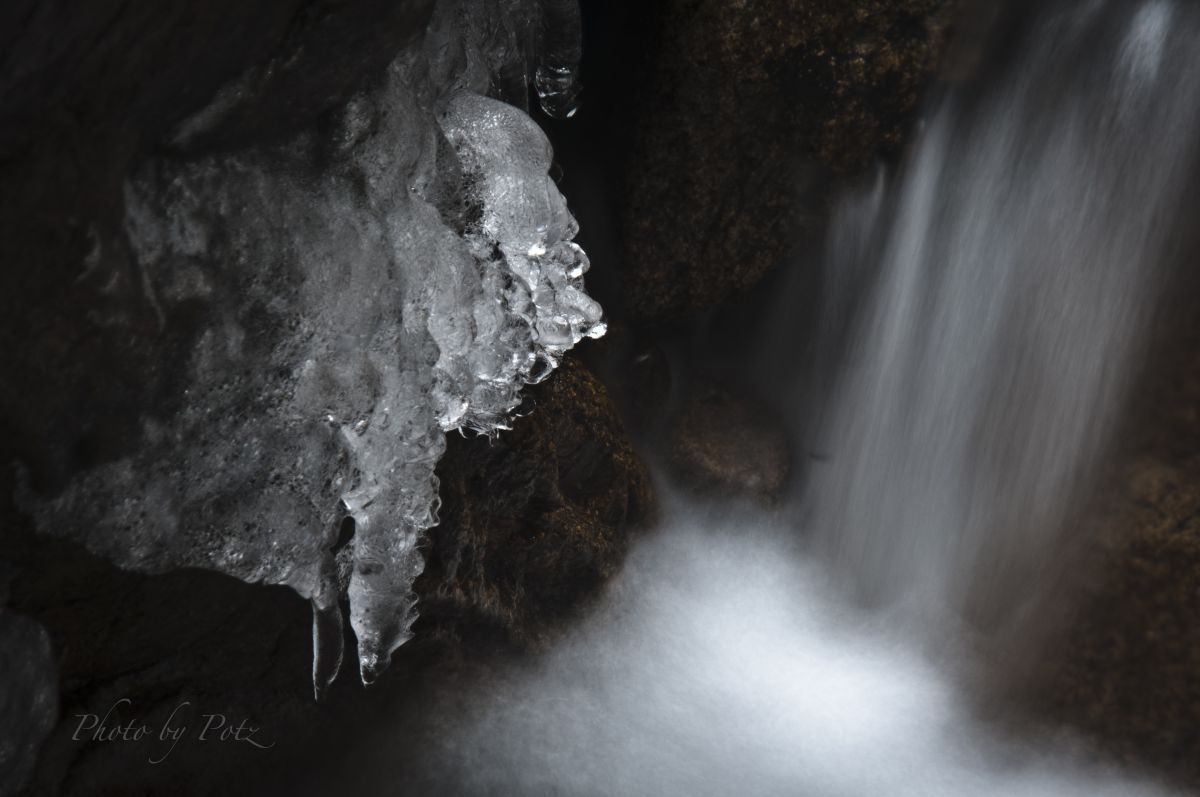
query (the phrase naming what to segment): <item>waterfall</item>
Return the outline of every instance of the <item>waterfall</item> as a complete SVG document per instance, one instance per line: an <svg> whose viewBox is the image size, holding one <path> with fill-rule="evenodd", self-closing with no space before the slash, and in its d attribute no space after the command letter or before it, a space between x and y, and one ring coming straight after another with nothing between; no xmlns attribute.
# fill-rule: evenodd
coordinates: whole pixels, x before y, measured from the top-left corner
<svg viewBox="0 0 1200 797"><path fill-rule="evenodd" d="M901 169L864 197L849 197L830 237L828 309L841 314L821 326L844 361L814 439L822 455L794 506L776 513L675 497L662 530L638 548L603 604L549 655L443 703L425 769L404 773L420 785L451 783L461 793L855 795L973 795L1160 794L1158 787L1108 770L1101 762L1026 729L1024 739L1007 738L974 717L955 677L969 646L923 646L924 631L941 619L949 637L965 612L1000 620L1027 600L1055 552L1072 506L1084 493L1113 437L1171 272L1180 214L1194 171L1200 88L1200 9L1164 0L1130 3L1093 1L1044 5L1013 26L1002 57L990 57L972 81L951 88L931 108Z"/></svg>
<svg viewBox="0 0 1200 797"><path fill-rule="evenodd" d="M1009 58L982 82L957 87L932 114L883 212L846 217L836 239L855 246L832 254L833 286L873 265L852 262L860 251L877 257L820 448L830 459L812 475L810 520L818 548L861 593L872 600L903 600L925 613L980 611L991 620L1005 616L1049 562L1068 514L1110 440L1170 267L1170 246L1195 160L1200 62L1193 47L1200 25L1195 9L1163 0L1135 4L1086 2L1059 5L1042 13Z"/></svg>
<svg viewBox="0 0 1200 797"><path fill-rule="evenodd" d="M299 772L294 793L910 797L1161 797L1170 791L1148 775L1120 769L1062 729L1020 725L1016 733L980 719L965 676L987 665L973 632L1026 625L1115 443L1158 318L1178 274L1188 206L1200 177L1200 3L1180 0L1011 0L974 72L933 97L900 164L863 191L842 197L827 240L819 338L756 340L756 351L788 352L768 365L803 424L799 449L816 453L799 488L773 508L664 489L661 526L638 541L601 598L535 654L519 660L451 662L429 689L351 719L394 724L329 749L328 771ZM606 332L599 305L582 288L589 261L574 240L579 229L555 183L548 140L527 113L531 85L546 115L565 120L579 107L582 16L575 0L440 0L425 38L404 45L381 79L295 137L241 150L150 157L125 183L123 239L114 255L98 239L86 267L120 256L161 321L186 316L190 336L170 411L143 417L133 451L80 474L56 496L37 496L26 477L17 496L41 526L127 568L150 572L193 566L294 589L314 606L314 692L324 696L343 665L345 600L364 682L374 681L412 632L423 535L438 522L437 464L447 431L499 432L517 410L521 388L545 379L570 347ZM0 742L0 791L16 781L56 715L51 637L22 618L0 612L0 671ZM236 78L178 132L181 146L253 93L257 72ZM808 348L835 365L825 396L802 380ZM540 502L566 477L539 471L513 488ZM68 787L106 765L72 751ZM797 294L778 295L790 320L804 305ZM122 687L132 670L95 686L97 696ZM291 716L284 690L264 704ZM342 728L338 707L319 718ZM550 521L529 533L552 537Z"/></svg>

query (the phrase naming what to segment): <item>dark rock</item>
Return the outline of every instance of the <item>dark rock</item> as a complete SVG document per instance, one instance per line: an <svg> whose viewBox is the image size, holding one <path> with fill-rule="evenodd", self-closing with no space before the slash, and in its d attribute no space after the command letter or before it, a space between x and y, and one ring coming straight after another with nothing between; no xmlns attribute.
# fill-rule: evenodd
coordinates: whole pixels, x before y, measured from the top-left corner
<svg viewBox="0 0 1200 797"><path fill-rule="evenodd" d="M651 435L664 424L664 417L678 388L673 366L666 350L653 335L641 336L628 324L618 321L610 324L604 337L582 349L579 354L588 367L603 383L619 409L621 415L635 437Z"/></svg>
<svg viewBox="0 0 1200 797"><path fill-rule="evenodd" d="M36 761L37 753L57 718L57 678L48 636L44 628L37 623L19 614L0 608L0 680L5 694L0 699L0 794L14 794L25 785Z"/></svg>
<svg viewBox="0 0 1200 797"><path fill-rule="evenodd" d="M669 464L679 480L689 488L710 494L748 497L767 502L777 499L786 485L790 469L790 454L785 428L769 411L720 387L704 386L691 394L676 414L668 433Z"/></svg>
<svg viewBox="0 0 1200 797"><path fill-rule="evenodd" d="M441 525L433 533L427 568L416 587L422 596L420 629L428 624L490 628L517 643L532 641L545 634L555 621L571 613L609 577L623 559L631 529L649 519L652 503L648 474L633 451L602 385L584 368L569 358L550 381L531 391L533 411L494 440L452 438L438 469L443 504Z"/></svg>
<svg viewBox="0 0 1200 797"><path fill-rule="evenodd" d="M1104 493L1083 524L1081 561L1083 569L1096 571L1060 634L1049 642L1031 703L1044 713L1084 731L1118 761L1137 766L1152 767L1192 785L1200 784L1200 653L1200 513L1200 327L1193 327L1190 335L1173 341L1171 355L1156 367L1165 376L1150 382L1135 410L1133 440Z"/></svg>
<svg viewBox="0 0 1200 797"><path fill-rule="evenodd" d="M684 318L752 287L809 228L818 227L825 214L828 177L853 175L878 156L896 152L941 49L951 0L751 0L734 4L718 0L665 0L659 13L664 28L657 62L647 80L628 168L629 189L623 227L628 274L623 296L628 309L637 320L658 322Z"/></svg>
<svg viewBox="0 0 1200 797"><path fill-rule="evenodd" d="M46 627L58 665L61 714L39 756L28 794L213 794L229 789L233 771L244 770L248 781L256 781L256 769L280 762L241 745L215 747L197 742L201 712L247 717L288 755L315 733L331 710L313 705L308 667L311 653L309 604L286 588L250 585L216 573L185 569L154 577L120 570L74 545L54 538L36 537L19 517L5 513L6 531L20 536L19 573L13 585L13 605ZM87 734L74 739L83 714L103 714L126 698L130 703L116 706L108 725L136 720L160 730L175 706L190 703L175 720L189 725L189 739L158 766L148 762L168 747L156 740L134 743L93 741Z"/></svg>

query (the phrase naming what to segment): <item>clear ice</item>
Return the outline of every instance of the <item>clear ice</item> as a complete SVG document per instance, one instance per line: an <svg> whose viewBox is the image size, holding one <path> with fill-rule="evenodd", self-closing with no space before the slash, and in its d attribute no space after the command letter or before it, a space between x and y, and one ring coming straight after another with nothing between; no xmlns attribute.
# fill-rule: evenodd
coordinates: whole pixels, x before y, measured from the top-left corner
<svg viewBox="0 0 1200 797"><path fill-rule="evenodd" d="M423 532L437 523L438 485L434 472L450 429L492 434L506 426L523 385L545 379L566 349L604 332L601 309L582 289L588 259L572 240L578 228L549 175L552 151L539 127L518 106L528 100L528 66L551 18L539 0L441 1L424 38L398 55L377 87L350 100L330 131L301 131L287 144L185 161L164 159L147 163L126 185L126 231L135 264L167 334L181 318L200 327L193 344L180 352L186 374L168 411L144 418L137 453L86 472L53 500L28 499L43 532L73 537L123 567L155 572L181 567L211 568L251 582L286 584L312 601L314 616L314 688L319 696L341 667L342 597L348 598L364 683L383 672L417 616L413 583L425 566L419 549ZM514 106L487 95L511 95L514 64L525 82ZM578 61L578 8L571 17Z"/></svg>
<svg viewBox="0 0 1200 797"><path fill-rule="evenodd" d="M542 28L541 56L534 78L535 87L542 110L551 117L563 119L573 116L578 109L581 84L579 77L581 54L581 24L580 9L577 0L543 0L544 22Z"/></svg>

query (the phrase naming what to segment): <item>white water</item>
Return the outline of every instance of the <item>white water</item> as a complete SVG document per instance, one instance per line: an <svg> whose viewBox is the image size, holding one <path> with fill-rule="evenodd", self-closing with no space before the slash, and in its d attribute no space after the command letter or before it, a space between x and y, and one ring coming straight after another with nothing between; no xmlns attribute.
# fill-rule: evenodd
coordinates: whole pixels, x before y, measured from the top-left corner
<svg viewBox="0 0 1200 797"><path fill-rule="evenodd" d="M463 793L599 795L953 795L1145 795L1162 793L1157 786L1111 769L1062 737L1014 737L975 718L956 678L980 664L954 636L969 606L1002 616L1021 602L1053 555L1065 517L1084 490L1118 419L1162 286L1180 204L1192 173L1200 80L1197 13L1179 2L1148 0L1140 3L1084 2L1039 12L1002 63L937 106L896 184L851 205L833 239L834 285L868 286L863 300L830 304L861 307L820 447L830 461L814 474L802 505L769 517L743 507L671 505L663 531L640 544L601 607L549 656L445 707L440 752L429 765Z"/></svg>
<svg viewBox="0 0 1200 797"><path fill-rule="evenodd" d="M443 707L443 749L431 763L441 792L505 795L787 795L791 797L983 797L1131 797L1166 794L1151 784L1114 773L1064 746L1042 738L1003 739L973 719L953 680L913 644L890 615L850 610L830 586L820 565L797 558L791 529L745 508L673 508L674 522L638 547L602 608L538 665L502 678Z"/></svg>
<svg viewBox="0 0 1200 797"><path fill-rule="evenodd" d="M1138 3L1084 2L1044 14L982 88L968 85L946 99L923 131L898 184L887 196L856 205L840 222L833 266L874 280L819 449L831 457L813 473L811 525L825 556L859 592L876 601L903 600L926 616L970 608L996 622L1017 607L1013 595L1045 575L1065 521L1106 448L1138 366L1177 236L1184 194L1194 173L1200 90L1200 60L1194 50L1200 28L1195 10L1165 0Z"/></svg>

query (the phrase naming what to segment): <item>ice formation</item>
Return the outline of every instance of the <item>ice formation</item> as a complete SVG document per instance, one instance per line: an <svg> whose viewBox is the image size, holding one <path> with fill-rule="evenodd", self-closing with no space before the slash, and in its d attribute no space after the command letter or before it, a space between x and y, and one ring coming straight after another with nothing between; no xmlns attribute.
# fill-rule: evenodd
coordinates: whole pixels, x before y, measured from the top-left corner
<svg viewBox="0 0 1200 797"><path fill-rule="evenodd" d="M201 332L180 355L187 363L171 411L145 418L138 453L83 473L58 498L33 503L41 530L75 538L122 566L151 572L186 566L212 568L249 581L285 584L311 600L314 611L314 686L319 694L336 675L342 659L340 599L348 597L364 682L374 679L409 635L416 613L412 584L422 570L421 533L437 523L438 486L434 471L450 429L492 433L504 427L523 385L546 378L565 349L604 332L600 308L582 289L588 259L572 240L578 227L548 174L552 155L546 136L520 108L496 99L515 63L523 75L548 15L537 0L496 2L442 0L423 40L400 52L379 85L349 101L330 131L302 131L284 145L192 160L149 162L126 186L127 235L148 296L165 319L195 318Z"/></svg>
<svg viewBox="0 0 1200 797"><path fill-rule="evenodd" d="M577 0L544 0L543 6L545 15L544 36L541 49L542 55L535 73L535 85L542 109L549 115L558 118L570 118L577 110L581 86L578 74L581 55L581 28L580 9Z"/></svg>

